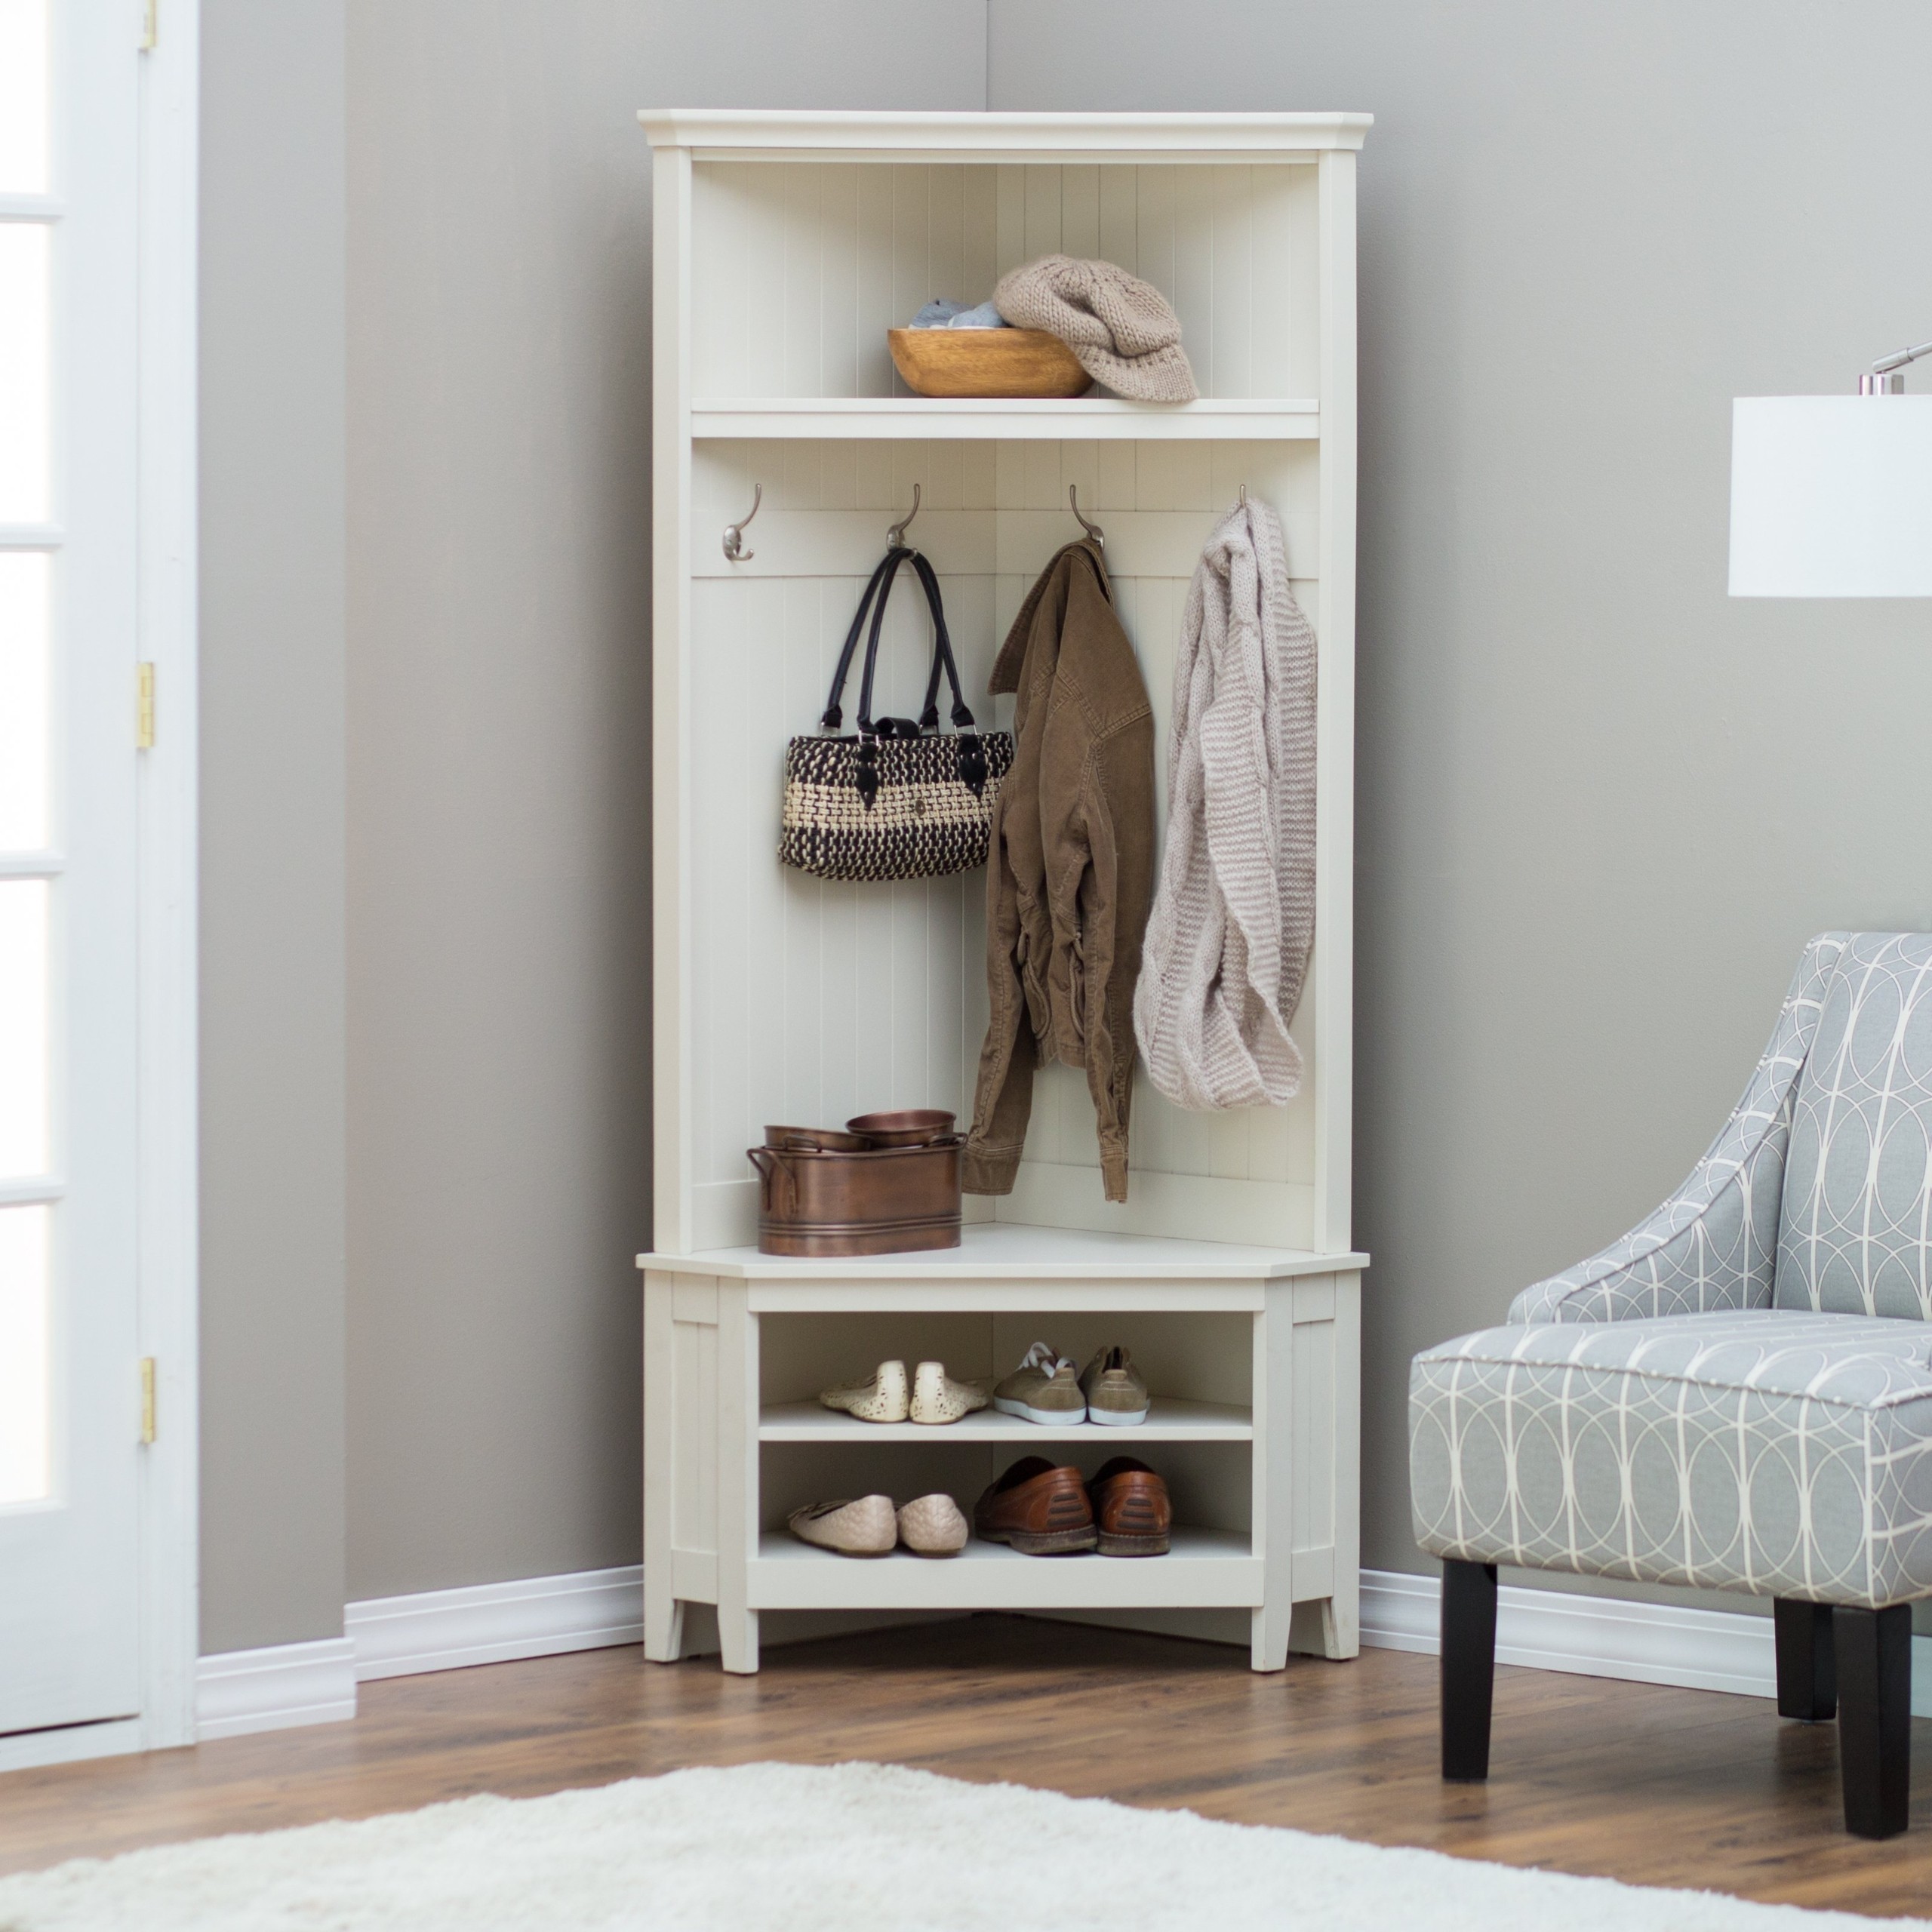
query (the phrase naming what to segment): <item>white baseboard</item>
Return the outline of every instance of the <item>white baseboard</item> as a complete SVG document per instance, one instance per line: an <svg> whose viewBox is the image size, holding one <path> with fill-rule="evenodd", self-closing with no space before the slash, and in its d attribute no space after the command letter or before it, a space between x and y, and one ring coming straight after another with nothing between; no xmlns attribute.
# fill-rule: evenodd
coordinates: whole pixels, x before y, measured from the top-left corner
<svg viewBox="0 0 1932 1932"><path fill-rule="evenodd" d="M1632 1681L1770 1697L1776 1695L1774 1639L1770 1617L1629 1601L1505 1585L1499 1592L1497 1656L1499 1663ZM1438 1649L1439 1578L1365 1570L1361 1574L1361 1639L1365 1644L1435 1654ZM1912 1644L1912 1712L1932 1717L1932 1638L1915 1636Z"/></svg>
<svg viewBox="0 0 1932 1932"><path fill-rule="evenodd" d="M631 1566L368 1601L347 1606L344 1627L354 1647L355 1677L364 1681L639 1642L641 1638L641 1567Z"/></svg>
<svg viewBox="0 0 1932 1932"><path fill-rule="evenodd" d="M1707 1611L1504 1585L1499 1592L1497 1657L1500 1663L1581 1674L1767 1697L1775 1693L1774 1640L1770 1620L1743 1613ZM1361 1577L1361 1637L1366 1644L1432 1654L1438 1648L1439 1577L1364 1570Z"/></svg>
<svg viewBox="0 0 1932 1932"><path fill-rule="evenodd" d="M202 1657L198 1663L196 1684L196 1726L198 1740L209 1741L250 1733L352 1718L356 1709L355 1657L351 1640L345 1637Z"/></svg>
<svg viewBox="0 0 1932 1932"><path fill-rule="evenodd" d="M354 1716L356 1682L635 1643L641 1638L641 1568L632 1566L369 1601L346 1606L344 1638L202 1658L198 1679L198 1733L203 1740ZM1768 1697L1774 1694L1774 1644L1769 1618L1506 1585L1499 1594L1497 1658L1504 1663L1609 1678ZM1366 1570L1361 1573L1361 1640L1366 1644L1434 1654L1438 1647L1438 1578ZM1913 1712L1932 1717L1932 1637L1913 1639Z"/></svg>
<svg viewBox="0 0 1932 1932"><path fill-rule="evenodd" d="M638 1642L641 1635L641 1571L633 1566L373 1600L346 1605L343 1638L203 1657L197 1678L198 1734L203 1742L286 1727L347 1719L355 1715L357 1681Z"/></svg>

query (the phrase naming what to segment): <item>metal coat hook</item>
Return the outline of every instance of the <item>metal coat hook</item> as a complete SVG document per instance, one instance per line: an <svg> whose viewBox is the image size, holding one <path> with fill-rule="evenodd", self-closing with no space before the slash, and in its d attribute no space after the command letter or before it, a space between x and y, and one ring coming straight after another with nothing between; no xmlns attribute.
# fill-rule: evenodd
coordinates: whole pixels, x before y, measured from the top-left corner
<svg viewBox="0 0 1932 1932"><path fill-rule="evenodd" d="M904 532L918 513L921 499L920 485L915 482L912 492L913 498L912 507L905 518L889 527L887 541L888 549L906 548Z"/></svg>
<svg viewBox="0 0 1932 1932"><path fill-rule="evenodd" d="M1077 498L1077 485L1069 484L1069 506L1072 515L1079 523L1088 536L1097 544L1104 548L1106 539L1102 529L1088 518L1079 509Z"/></svg>
<svg viewBox="0 0 1932 1932"><path fill-rule="evenodd" d="M1247 495L1244 481L1239 485L1238 500L1238 507L1244 509L1247 503Z"/></svg>
<svg viewBox="0 0 1932 1932"><path fill-rule="evenodd" d="M755 554L742 547L743 532L755 515L761 502L761 485L754 485L754 503L746 517L739 522L726 526L721 540L723 554L728 560L735 562L751 560Z"/></svg>

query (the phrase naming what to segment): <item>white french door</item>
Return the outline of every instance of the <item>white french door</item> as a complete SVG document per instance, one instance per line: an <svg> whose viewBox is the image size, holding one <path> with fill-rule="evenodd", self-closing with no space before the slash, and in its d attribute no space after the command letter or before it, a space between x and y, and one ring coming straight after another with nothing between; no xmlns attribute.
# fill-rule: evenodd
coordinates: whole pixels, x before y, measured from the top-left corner
<svg viewBox="0 0 1932 1932"><path fill-rule="evenodd" d="M112 0L0 0L0 1735L134 1716L142 1707L138 1529L141 1412L137 1320L137 465L140 101L137 9Z"/></svg>

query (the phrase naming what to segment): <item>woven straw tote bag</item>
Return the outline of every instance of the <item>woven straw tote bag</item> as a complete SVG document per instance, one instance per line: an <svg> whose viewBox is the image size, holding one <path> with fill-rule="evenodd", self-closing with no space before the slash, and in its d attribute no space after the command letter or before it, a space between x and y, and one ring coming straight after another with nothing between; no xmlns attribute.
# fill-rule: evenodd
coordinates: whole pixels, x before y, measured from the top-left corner
<svg viewBox="0 0 1932 1932"><path fill-rule="evenodd" d="M819 734L793 737L786 750L780 857L784 863L824 879L884 881L946 875L985 863L995 799L1014 756L1011 734L980 731L961 694L935 573L923 555L908 547L893 548L875 568L862 597L840 656ZM934 652L922 713L918 720L872 718L871 705L885 605L899 568L909 561L925 592L934 626ZM840 736L844 690L853 656L870 614L855 736ZM953 734L938 733L937 692L942 670L950 687Z"/></svg>

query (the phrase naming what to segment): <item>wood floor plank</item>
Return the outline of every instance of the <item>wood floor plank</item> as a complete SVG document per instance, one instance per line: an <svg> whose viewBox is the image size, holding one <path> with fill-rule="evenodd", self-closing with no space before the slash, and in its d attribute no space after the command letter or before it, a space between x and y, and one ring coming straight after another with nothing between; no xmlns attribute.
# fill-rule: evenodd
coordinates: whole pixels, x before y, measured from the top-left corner
<svg viewBox="0 0 1932 1932"><path fill-rule="evenodd" d="M728 1678L711 1660L652 1666L631 1647L367 1684L355 1721L0 1777L0 1872L188 1837L370 1815L486 1791L521 1797L700 1764L860 1758L906 1764L974 1780L999 1780L1487 1859L1875 1915L1932 1914L1932 1725L1915 1722L1913 1831L1881 1845L1848 1838L1840 1820L1835 1727L1780 1721L1769 1700L1500 1668L1490 1783L1447 1786L1438 1776L1435 1660L1373 1650L1348 1665L1297 1657L1283 1675L1257 1678L1232 1648L1008 1617L988 1616L771 1649L758 1677Z"/></svg>

